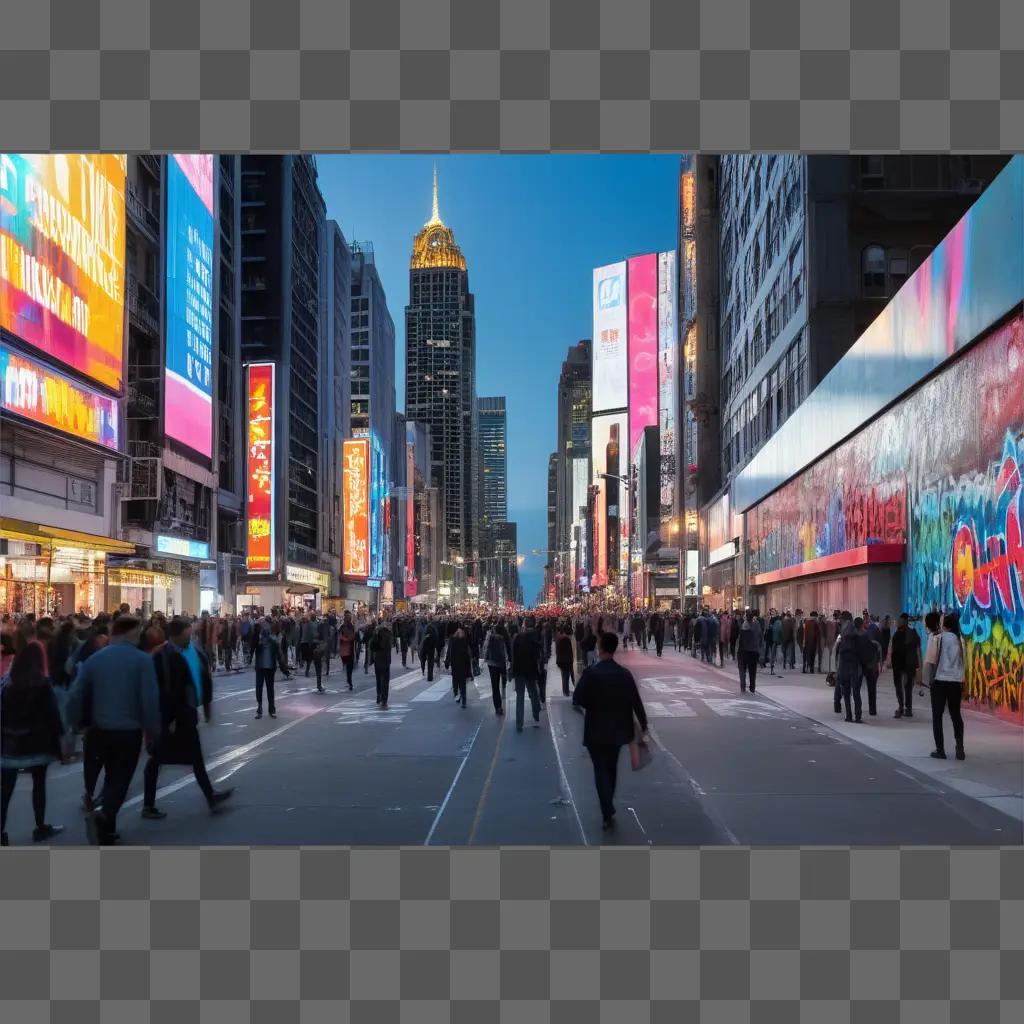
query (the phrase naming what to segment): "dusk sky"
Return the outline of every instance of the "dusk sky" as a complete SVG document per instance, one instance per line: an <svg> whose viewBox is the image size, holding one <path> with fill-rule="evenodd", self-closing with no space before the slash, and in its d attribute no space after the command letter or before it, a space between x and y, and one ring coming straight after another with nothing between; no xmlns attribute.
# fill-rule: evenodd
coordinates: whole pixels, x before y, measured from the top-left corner
<svg viewBox="0 0 1024 1024"><path fill-rule="evenodd" d="M591 335L592 268L642 253L676 248L678 157L657 155L527 156L442 154L437 159L441 219L452 229L466 259L476 307L478 396L506 395L508 412L509 518L519 524L519 552L530 556L520 571L527 604L535 599L542 582L545 556L532 556L531 549L546 549L547 461L556 444L556 393L560 367L569 346ZM330 155L317 158L329 218L337 221L348 241L371 242L396 328L396 394L398 411L404 410L404 310L409 294L408 267L413 237L430 215L433 155Z"/></svg>

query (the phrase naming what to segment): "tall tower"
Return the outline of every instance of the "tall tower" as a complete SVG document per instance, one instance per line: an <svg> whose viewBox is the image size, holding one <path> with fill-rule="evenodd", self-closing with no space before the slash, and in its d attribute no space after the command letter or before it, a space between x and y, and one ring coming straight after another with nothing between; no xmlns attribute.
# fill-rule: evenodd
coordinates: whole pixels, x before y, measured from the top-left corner
<svg viewBox="0 0 1024 1024"><path fill-rule="evenodd" d="M436 167L434 169L432 216L414 238L410 269L410 299L406 309L406 420L428 424L431 438L431 478L441 493L443 508L442 562L465 563L476 557L479 541L477 534L479 487L474 468L475 356L474 296L469 291L466 262L450 228L439 217Z"/></svg>

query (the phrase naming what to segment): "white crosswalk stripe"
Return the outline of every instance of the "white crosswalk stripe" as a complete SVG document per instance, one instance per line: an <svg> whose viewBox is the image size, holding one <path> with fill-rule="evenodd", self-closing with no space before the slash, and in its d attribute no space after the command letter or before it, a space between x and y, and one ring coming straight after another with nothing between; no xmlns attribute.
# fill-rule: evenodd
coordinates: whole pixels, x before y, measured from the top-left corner
<svg viewBox="0 0 1024 1024"><path fill-rule="evenodd" d="M452 693L452 685L449 679L443 679L433 684L425 690L412 698L412 702L435 702L440 700Z"/></svg>

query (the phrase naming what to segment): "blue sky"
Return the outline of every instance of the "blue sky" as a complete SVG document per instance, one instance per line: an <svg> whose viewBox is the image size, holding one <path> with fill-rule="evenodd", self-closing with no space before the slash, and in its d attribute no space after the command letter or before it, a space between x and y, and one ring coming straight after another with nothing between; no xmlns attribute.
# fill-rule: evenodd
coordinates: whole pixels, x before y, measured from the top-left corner
<svg viewBox="0 0 1024 1024"><path fill-rule="evenodd" d="M395 155L334 155L317 157L321 186L331 218L337 220L348 241L372 242L396 329L396 391L399 411L404 408L404 308L408 300L408 264L414 235L430 216L432 165L437 162L441 217L453 230L467 260L470 286L476 302L478 396L506 395L508 408L509 518L519 524L519 551L530 556L521 572L526 600L532 603L542 582L544 558L530 555L531 549L546 549L547 460L556 443L556 396L559 371L569 346L591 335L591 276L593 268L634 254L675 248L678 157L654 155L451 155Z"/></svg>

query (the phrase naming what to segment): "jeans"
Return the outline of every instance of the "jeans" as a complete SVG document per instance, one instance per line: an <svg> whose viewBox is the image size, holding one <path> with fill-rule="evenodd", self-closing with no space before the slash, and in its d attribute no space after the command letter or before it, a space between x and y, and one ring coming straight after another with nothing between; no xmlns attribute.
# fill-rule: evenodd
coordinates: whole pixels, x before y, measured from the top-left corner
<svg viewBox="0 0 1024 1024"><path fill-rule="evenodd" d="M403 639L400 642L400 649L403 668L407 667L408 644L407 640Z"/></svg>
<svg viewBox="0 0 1024 1024"><path fill-rule="evenodd" d="M154 754L149 756L144 769L144 807L151 808L155 806L158 775L161 764L159 750ZM197 783L209 805L212 799L214 791L207 772L199 743L197 741L191 767Z"/></svg>
<svg viewBox="0 0 1024 1024"><path fill-rule="evenodd" d="M341 658L344 666L347 685L350 690L353 688L352 677L353 677L354 659L354 655L350 654Z"/></svg>
<svg viewBox="0 0 1024 1024"><path fill-rule="evenodd" d="M101 844L109 842L110 838L116 831L116 818L124 801L136 769L142 746L142 731L117 731L93 730L98 752L104 767L104 783L100 801L100 810L96 812L97 829Z"/></svg>
<svg viewBox="0 0 1024 1024"><path fill-rule="evenodd" d="M586 747L593 763L595 782L603 819L607 822L613 818L615 810L613 801L617 782L617 766L621 747L615 745L593 745Z"/></svg>
<svg viewBox="0 0 1024 1024"><path fill-rule="evenodd" d="M266 688L268 709L271 714L276 713L274 694L274 684L275 672L274 668L265 669L257 667L256 672L256 688L257 710L262 713L264 685Z"/></svg>
<svg viewBox="0 0 1024 1024"><path fill-rule="evenodd" d="M839 672L839 687L841 691L847 719L851 718L851 696L853 708L853 717L859 720L862 715L861 684L861 673L859 665L852 668L841 668Z"/></svg>
<svg viewBox="0 0 1024 1024"><path fill-rule="evenodd" d="M863 669L863 677L867 689L869 714L875 715L877 711L877 683L879 672L878 667Z"/></svg>
<svg viewBox="0 0 1024 1024"><path fill-rule="evenodd" d="M375 664L375 670L377 701L383 706L387 705L388 701L390 677L390 664Z"/></svg>
<svg viewBox="0 0 1024 1024"><path fill-rule="evenodd" d="M900 711L911 711L915 672L893 667L893 672L897 699Z"/></svg>
<svg viewBox="0 0 1024 1024"><path fill-rule="evenodd" d="M230 671L233 653L233 649L229 646L223 646L221 649L221 657L225 671Z"/></svg>
<svg viewBox="0 0 1024 1024"><path fill-rule="evenodd" d="M48 766L44 764L28 769L32 782L32 804L35 823L36 828L42 828L45 823L46 797L46 774ZM15 788L19 771L18 769L3 769L0 773L0 789L2 789L2 798L0 798L0 831L6 832L6 821L9 804Z"/></svg>
<svg viewBox="0 0 1024 1024"><path fill-rule="evenodd" d="M656 650L656 656L661 658L663 649L664 639L663 634L655 634L654 638Z"/></svg>
<svg viewBox="0 0 1024 1024"><path fill-rule="evenodd" d="M963 747L964 725L960 708L961 704L962 684L956 681L933 680L931 684L931 696L933 732L937 751L944 752L943 714L947 706L953 724L954 736L957 751Z"/></svg>
<svg viewBox="0 0 1024 1024"><path fill-rule="evenodd" d="M575 684L573 672L573 668L571 663L561 663L557 666L561 671L563 695L568 697L570 694L570 683Z"/></svg>
<svg viewBox="0 0 1024 1024"><path fill-rule="evenodd" d="M506 672L502 667L493 665L488 666L490 678L493 704L496 712L502 710L502 691L507 681Z"/></svg>
<svg viewBox="0 0 1024 1024"><path fill-rule="evenodd" d="M746 689L748 672L749 676L750 689L755 691L756 678L759 656L757 651L738 650L737 655L741 685L741 689Z"/></svg>
<svg viewBox="0 0 1024 1024"><path fill-rule="evenodd" d="M429 653L420 655L421 673L424 673L424 666L426 666L427 677L428 681L433 681L434 662L434 652L430 651Z"/></svg>
<svg viewBox="0 0 1024 1024"><path fill-rule="evenodd" d="M309 664L313 665L315 672L317 688L322 689L322 671L323 665L322 660L322 656L318 654L311 654L309 661L307 663L307 670L306 674L308 677L308 668Z"/></svg>
<svg viewBox="0 0 1024 1024"><path fill-rule="evenodd" d="M815 672L815 655L817 648L813 645L808 645L803 647L803 657L802 672Z"/></svg>
<svg viewBox="0 0 1024 1024"><path fill-rule="evenodd" d="M461 674L457 676L453 673L453 689L459 702L465 707L467 702L467 677Z"/></svg>
<svg viewBox="0 0 1024 1024"><path fill-rule="evenodd" d="M87 729L83 737L83 765L84 787L85 792L90 798L94 796L100 773L103 767L102 759L98 742L96 741L93 729Z"/></svg>
<svg viewBox="0 0 1024 1024"><path fill-rule="evenodd" d="M528 691L530 699L534 722L540 722L540 701L536 680L521 676L515 678L516 702L516 724L517 730L522 730L524 722L525 707L524 692Z"/></svg>

